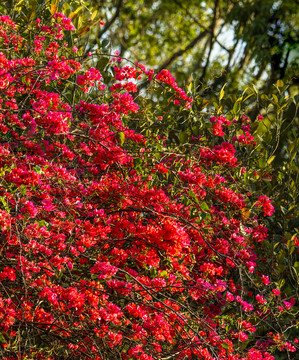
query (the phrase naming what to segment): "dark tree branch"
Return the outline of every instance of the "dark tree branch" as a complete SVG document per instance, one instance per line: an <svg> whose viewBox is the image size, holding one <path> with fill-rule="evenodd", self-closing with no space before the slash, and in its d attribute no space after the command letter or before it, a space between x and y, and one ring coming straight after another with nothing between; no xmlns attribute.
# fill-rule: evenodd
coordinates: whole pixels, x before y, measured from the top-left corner
<svg viewBox="0 0 299 360"><path fill-rule="evenodd" d="M105 32L106 33L108 30L113 24L119 16L121 9L123 5L123 0L119 0L117 5L115 13L111 19L104 25L103 29L99 32L98 36L99 40Z"/></svg>
<svg viewBox="0 0 299 360"><path fill-rule="evenodd" d="M209 33L209 30L205 30L205 31L198 33L200 34L191 41L189 43L186 47L175 52L166 60L165 60L159 68L158 71L160 71L165 68L166 68L174 62L177 58L181 56L189 50L191 49L200 41Z"/></svg>
<svg viewBox="0 0 299 360"><path fill-rule="evenodd" d="M188 84L191 81L192 77L192 73L194 73L200 69L202 64L202 60L206 51L209 42L209 38L207 38L206 42L205 42L202 50L198 57L198 59L194 65L190 75L189 76L187 82Z"/></svg>
<svg viewBox="0 0 299 360"><path fill-rule="evenodd" d="M102 30L98 33L97 38L99 39L106 33L116 20L119 16L121 9L123 5L123 0L119 0L117 5L116 8L115 14L113 16L110 20L106 22ZM83 56L83 59L87 58L89 49L93 47L93 46L97 44L97 40L95 39L90 45L88 50L87 50Z"/></svg>
<svg viewBox="0 0 299 360"><path fill-rule="evenodd" d="M187 8L185 8L181 2L177 0L174 0L174 2L184 10L185 10L186 14L201 28L205 31L209 31L209 29L202 25L198 19L194 16L193 15ZM228 50L222 43L220 43L216 36L216 38L214 39L217 44L226 51L229 52L229 48Z"/></svg>
<svg viewBox="0 0 299 360"><path fill-rule="evenodd" d="M210 62L210 59L214 44L215 44L215 32L218 15L218 8L219 0L216 0L215 3L213 14L213 19L211 24L211 28L210 43L209 49L205 65L203 69L203 71L199 81L202 82L203 82L204 79Z"/></svg>
<svg viewBox="0 0 299 360"><path fill-rule="evenodd" d="M287 52L284 62L284 63L280 70L280 78L283 78L285 75L286 70L288 65L288 61L290 53L290 49L288 49Z"/></svg>

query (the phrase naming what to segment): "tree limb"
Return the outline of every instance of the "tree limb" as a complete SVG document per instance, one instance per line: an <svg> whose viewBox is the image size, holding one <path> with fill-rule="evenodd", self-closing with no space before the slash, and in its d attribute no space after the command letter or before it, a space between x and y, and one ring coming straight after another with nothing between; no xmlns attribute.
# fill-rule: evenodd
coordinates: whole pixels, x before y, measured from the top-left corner
<svg viewBox="0 0 299 360"><path fill-rule="evenodd" d="M123 5L123 0L119 0L117 5L115 13L110 20L106 22L102 30L98 33L97 38L99 39L104 35L102 34L106 33L116 20L119 16L121 9ZM88 50L87 50L83 56L83 59L87 58L89 49L96 45L97 43L96 38L90 45Z"/></svg>
<svg viewBox="0 0 299 360"><path fill-rule="evenodd" d="M120 13L121 9L123 5L123 0L119 0L117 5L115 13L111 19L104 25L103 29L99 32L98 36L99 40L105 32L107 32L110 27L111 27L118 17Z"/></svg>
<svg viewBox="0 0 299 360"><path fill-rule="evenodd" d="M189 50L191 49L201 40L209 33L209 30L205 30L201 32L191 41L189 43L186 47L182 49L182 48L175 52L166 60L165 60L159 68L158 71L160 71L165 68L166 68L174 62L177 58L181 56Z"/></svg>

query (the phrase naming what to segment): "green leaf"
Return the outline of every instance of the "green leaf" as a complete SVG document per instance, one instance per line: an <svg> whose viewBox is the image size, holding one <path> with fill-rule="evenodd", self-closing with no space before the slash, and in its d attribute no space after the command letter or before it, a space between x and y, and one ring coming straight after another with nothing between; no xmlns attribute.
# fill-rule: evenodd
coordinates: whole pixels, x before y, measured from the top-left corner
<svg viewBox="0 0 299 360"><path fill-rule="evenodd" d="M181 145L182 144L186 144L184 143L188 142L189 137L187 133L184 131L180 131L178 135L178 137Z"/></svg>
<svg viewBox="0 0 299 360"><path fill-rule="evenodd" d="M21 79L23 84L28 84L28 81L26 80L26 76L23 76L22 79Z"/></svg>
<svg viewBox="0 0 299 360"><path fill-rule="evenodd" d="M248 95L244 98L243 102L244 102L255 94L252 93Z"/></svg>
<svg viewBox="0 0 299 360"><path fill-rule="evenodd" d="M98 12L98 10L95 10L92 14L90 18L90 19L92 22L95 18Z"/></svg>
<svg viewBox="0 0 299 360"><path fill-rule="evenodd" d="M33 169L36 173L41 174L43 173L43 171L37 164L34 168L33 166Z"/></svg>
<svg viewBox="0 0 299 360"><path fill-rule="evenodd" d="M104 48L108 47L109 43L110 45L110 40L106 39L104 39L101 44L102 48Z"/></svg>
<svg viewBox="0 0 299 360"><path fill-rule="evenodd" d="M279 104L277 103L279 102L277 96L274 94L272 94L273 103L275 104Z"/></svg>
<svg viewBox="0 0 299 360"><path fill-rule="evenodd" d="M186 88L188 92L188 93L192 93L192 91L193 83L191 82Z"/></svg>
<svg viewBox="0 0 299 360"><path fill-rule="evenodd" d="M162 277L167 277L168 274L166 270L165 270L161 272L159 276Z"/></svg>
<svg viewBox="0 0 299 360"><path fill-rule="evenodd" d="M255 85L253 83L252 85L253 89L256 94L260 93L259 92Z"/></svg>
<svg viewBox="0 0 299 360"><path fill-rule="evenodd" d="M232 112L235 114L238 114L240 112L241 108L241 101L238 101L234 104Z"/></svg>
<svg viewBox="0 0 299 360"><path fill-rule="evenodd" d="M219 101L221 101L223 99L224 95L224 89L227 84L226 82L221 89L219 95Z"/></svg>
<svg viewBox="0 0 299 360"><path fill-rule="evenodd" d="M135 158L133 161L134 167L135 169L140 168L142 164L142 160L139 158Z"/></svg>
<svg viewBox="0 0 299 360"><path fill-rule="evenodd" d="M272 163L275 158L275 155L272 155L268 160L268 162L267 160L268 165Z"/></svg>
<svg viewBox="0 0 299 360"><path fill-rule="evenodd" d="M5 211L9 213L10 211L10 209L4 197L0 197L0 200L3 205L3 206L5 210Z"/></svg>
<svg viewBox="0 0 299 360"><path fill-rule="evenodd" d="M178 260L179 265L183 265L181 264L183 263L185 259L183 258Z"/></svg>
<svg viewBox="0 0 299 360"><path fill-rule="evenodd" d="M264 169L265 168L267 164L267 160L264 158L260 158L258 161L258 165L260 169Z"/></svg>
<svg viewBox="0 0 299 360"><path fill-rule="evenodd" d="M38 220L38 225L41 227L48 227L49 225L49 223L44 220L40 220L39 222Z"/></svg>
<svg viewBox="0 0 299 360"><path fill-rule="evenodd" d="M200 206L203 211L209 211L209 206L205 203L207 202L202 202Z"/></svg>
<svg viewBox="0 0 299 360"><path fill-rule="evenodd" d="M199 201L197 197L193 191L191 189L188 193L188 195L192 197L195 201L198 205L199 203Z"/></svg>
<svg viewBox="0 0 299 360"><path fill-rule="evenodd" d="M125 140L125 134L123 132L120 132L116 133L116 136L118 140L120 146L122 146L124 144Z"/></svg>
<svg viewBox="0 0 299 360"><path fill-rule="evenodd" d="M280 289L281 289L285 283L285 279L281 279L278 283L279 290Z"/></svg>
<svg viewBox="0 0 299 360"><path fill-rule="evenodd" d="M103 71L109 62L109 58L105 56L101 56L96 65L96 68L101 71L102 69Z"/></svg>

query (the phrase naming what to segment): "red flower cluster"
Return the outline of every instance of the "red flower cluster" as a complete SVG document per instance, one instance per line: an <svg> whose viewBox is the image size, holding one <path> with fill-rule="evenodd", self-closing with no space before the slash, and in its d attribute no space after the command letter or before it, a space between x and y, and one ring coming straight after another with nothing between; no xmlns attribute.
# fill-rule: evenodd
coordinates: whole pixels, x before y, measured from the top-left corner
<svg viewBox="0 0 299 360"><path fill-rule="evenodd" d="M225 125L227 126L231 124L231 121L227 120L224 116L220 116L216 118L215 116L214 116L210 118L210 120L213 124L213 134L217 136L221 136L221 137L225 135L225 134L223 131L223 125Z"/></svg>
<svg viewBox="0 0 299 360"><path fill-rule="evenodd" d="M256 205L258 207L262 207L263 213L264 211L264 216L269 216L273 215L274 211L275 211L271 201L268 197L264 195L265 196L259 196Z"/></svg>
<svg viewBox="0 0 299 360"><path fill-rule="evenodd" d="M89 87L93 87L95 85L95 81L96 82L100 83L102 76L98 70L94 68L90 68L84 75L79 75L77 78L77 83L81 86L83 86L82 91L86 92L84 93L88 92ZM100 91L101 89L102 91L105 87L105 85L101 84L99 86Z"/></svg>
<svg viewBox="0 0 299 360"><path fill-rule="evenodd" d="M176 99L174 100L174 104L176 105L180 105L181 101L179 100L186 100L185 107L191 107L190 103L192 103L193 99L187 96L185 92L180 88L178 86L176 82L175 83L175 79L168 70L164 69L158 74L157 73L156 79L169 85L175 90L176 94Z"/></svg>

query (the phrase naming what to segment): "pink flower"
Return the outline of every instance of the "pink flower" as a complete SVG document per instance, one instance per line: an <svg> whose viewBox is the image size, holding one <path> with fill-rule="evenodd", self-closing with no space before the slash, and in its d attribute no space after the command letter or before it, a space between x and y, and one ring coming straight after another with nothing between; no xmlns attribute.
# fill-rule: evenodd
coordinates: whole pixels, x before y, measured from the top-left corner
<svg viewBox="0 0 299 360"><path fill-rule="evenodd" d="M24 203L24 207L21 210L21 212L27 214L31 217L33 218L37 215L38 211L37 209L31 201L27 201Z"/></svg>
<svg viewBox="0 0 299 360"><path fill-rule="evenodd" d="M277 289L273 289L272 292L275 296L277 296L281 294L281 293L282 292Z"/></svg>
<svg viewBox="0 0 299 360"><path fill-rule="evenodd" d="M213 133L214 135L219 136L221 137L225 135L225 133L223 131L222 122L219 121L217 122L213 125Z"/></svg>
<svg viewBox="0 0 299 360"><path fill-rule="evenodd" d="M234 299L234 298L233 294L228 291L226 294L226 300L229 301L233 301Z"/></svg>
<svg viewBox="0 0 299 360"><path fill-rule="evenodd" d="M256 294L256 299L259 303L263 305L267 303L267 302L263 297L263 296L258 294L257 296Z"/></svg>
<svg viewBox="0 0 299 360"><path fill-rule="evenodd" d="M238 335L239 340L243 342L247 340L248 339L248 335L246 333L242 332L241 331Z"/></svg>
<svg viewBox="0 0 299 360"><path fill-rule="evenodd" d="M242 304L243 310L247 312L254 310L254 307L250 304L245 301L243 301Z"/></svg>
<svg viewBox="0 0 299 360"><path fill-rule="evenodd" d="M117 267L110 265L110 263L108 262L96 262L96 264L91 268L90 272L93 274L100 273L99 278L102 279L106 279L107 277L111 277L115 275L116 274L118 270Z"/></svg>
<svg viewBox="0 0 299 360"><path fill-rule="evenodd" d="M246 262L246 264L248 268L250 273L253 273L256 265L257 264L251 261L247 261L249 262Z"/></svg>
<svg viewBox="0 0 299 360"><path fill-rule="evenodd" d="M272 201L266 196L261 196L257 197L258 201L257 200L256 206L261 206L263 210L264 214L264 216L270 216L275 212L274 208L272 204Z"/></svg>
<svg viewBox="0 0 299 360"><path fill-rule="evenodd" d="M283 301L284 304L286 309L289 310L291 308L292 304L291 303L287 301Z"/></svg>
<svg viewBox="0 0 299 360"><path fill-rule="evenodd" d="M269 277L268 276L262 275L261 279L264 284L267 285L271 283L269 280Z"/></svg>
<svg viewBox="0 0 299 360"><path fill-rule="evenodd" d="M165 174L163 173L168 173L169 170L163 165L165 164L159 163L161 164L156 164L155 167L160 173Z"/></svg>
<svg viewBox="0 0 299 360"><path fill-rule="evenodd" d="M295 305L296 302L294 297L290 299L289 298L289 302L292 304L290 305Z"/></svg>

